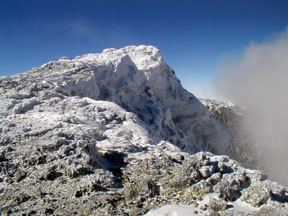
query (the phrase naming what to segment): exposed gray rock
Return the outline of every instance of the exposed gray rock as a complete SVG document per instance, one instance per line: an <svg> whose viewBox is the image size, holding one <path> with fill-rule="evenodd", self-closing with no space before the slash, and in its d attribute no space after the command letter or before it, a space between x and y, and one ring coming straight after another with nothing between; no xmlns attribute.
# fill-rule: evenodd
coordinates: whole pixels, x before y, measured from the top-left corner
<svg viewBox="0 0 288 216"><path fill-rule="evenodd" d="M212 212L217 212L225 210L227 206L227 203L225 201L218 199L213 198L211 199L210 199L209 203L209 207Z"/></svg>
<svg viewBox="0 0 288 216"><path fill-rule="evenodd" d="M257 184L259 185L252 186L248 188L245 190L244 191L242 195L242 200L248 203L254 207L259 207L267 202L270 196L269 191L264 185L264 188L261 184Z"/></svg>

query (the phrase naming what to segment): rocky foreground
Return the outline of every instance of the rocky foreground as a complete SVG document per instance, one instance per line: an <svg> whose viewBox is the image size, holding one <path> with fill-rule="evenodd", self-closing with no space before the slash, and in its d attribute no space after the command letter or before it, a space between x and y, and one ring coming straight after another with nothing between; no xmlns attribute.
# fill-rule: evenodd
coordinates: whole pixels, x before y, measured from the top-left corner
<svg viewBox="0 0 288 216"><path fill-rule="evenodd" d="M268 180L261 172L244 168L237 162L224 154L230 154L235 145L233 141L233 131L224 122L219 122L199 100L182 87L174 72L164 61L158 49L152 46L127 46L121 49L106 49L101 53L89 54L72 58L65 57L45 64L28 72L9 77L0 77L0 211L2 215L142 215L146 214L162 215L149 210L172 204L186 204L193 207L192 215L288 215L288 189Z"/></svg>

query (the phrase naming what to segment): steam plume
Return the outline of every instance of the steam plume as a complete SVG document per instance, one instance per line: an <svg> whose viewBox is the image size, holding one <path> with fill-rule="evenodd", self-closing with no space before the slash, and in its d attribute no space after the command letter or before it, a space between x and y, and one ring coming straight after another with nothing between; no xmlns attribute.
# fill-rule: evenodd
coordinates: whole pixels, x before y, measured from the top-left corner
<svg viewBox="0 0 288 216"><path fill-rule="evenodd" d="M249 45L245 50L243 55L239 58L227 58L221 63L219 71L217 75L216 87L221 96L245 107L246 109L244 124L253 138L249 145L255 145L256 153L259 154L259 163L263 165L265 171L272 180L275 180L283 184L288 185L288 28L283 34L272 41Z"/></svg>

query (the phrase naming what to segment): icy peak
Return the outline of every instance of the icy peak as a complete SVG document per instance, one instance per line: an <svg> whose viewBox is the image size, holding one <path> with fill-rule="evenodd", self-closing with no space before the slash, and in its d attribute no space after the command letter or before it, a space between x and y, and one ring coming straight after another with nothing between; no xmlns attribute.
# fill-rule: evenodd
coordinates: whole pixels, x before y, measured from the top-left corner
<svg viewBox="0 0 288 216"><path fill-rule="evenodd" d="M127 111L135 113L145 124L150 135L153 136L156 143L163 139L171 142L188 152L193 152L201 150L209 150L215 153L225 153L229 146L231 136L229 130L214 119L202 103L192 94L186 91L181 85L174 72L164 61L159 49L153 46L140 45L138 46L129 46L119 49L106 49L101 53L92 53L72 58L63 57L56 61L52 61L28 72L25 78L25 83L22 75L16 75L15 79L21 81L26 88L33 83L40 83L43 87L43 82L55 91L66 96L73 97L78 96L82 98L87 97L96 100L110 101L116 103Z"/></svg>
<svg viewBox="0 0 288 216"><path fill-rule="evenodd" d="M126 55L130 57L139 70L143 70L156 67L160 65L163 61L163 58L160 52L156 47L149 45L141 45L137 46L133 45L134 46L127 46L123 48L119 49L112 48L104 49L102 53L91 53L76 57L75 60L81 61L89 63L95 62L94 63L101 61L104 62L108 60L109 61L116 59L118 59Z"/></svg>

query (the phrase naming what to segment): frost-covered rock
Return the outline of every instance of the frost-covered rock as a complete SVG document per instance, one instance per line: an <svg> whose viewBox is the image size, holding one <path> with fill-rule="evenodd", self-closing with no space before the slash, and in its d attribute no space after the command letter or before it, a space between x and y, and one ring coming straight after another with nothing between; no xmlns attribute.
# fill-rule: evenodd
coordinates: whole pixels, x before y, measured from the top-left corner
<svg viewBox="0 0 288 216"><path fill-rule="evenodd" d="M242 200L246 202L254 207L258 207L264 204L268 201L269 197L269 191L267 188L263 187L262 188L260 184L258 185L249 187L249 188L244 191L242 196Z"/></svg>
<svg viewBox="0 0 288 216"><path fill-rule="evenodd" d="M13 76L0 78L0 214L18 215L142 215L155 208L174 203L179 203L199 206L194 210L204 213L210 211L205 197L214 195L225 200L227 206L234 205L238 202L250 205L250 200L257 203L259 198L263 204L257 209L251 206L253 212L268 211L271 206L276 207L284 213L287 206L287 189L265 179L260 172L245 169L227 156L214 155L204 151L209 150L217 154L223 154L230 149L231 133L226 125L217 121L199 100L183 88L172 70L164 61L158 49L152 46L127 46L121 49L106 49L101 53L89 54L72 58L61 58L57 61L53 61L27 72ZM249 191L250 185L263 187L257 198L252 197ZM238 211L236 207L223 209L225 213ZM261 192L267 195L269 190L269 197L264 199Z"/></svg>
<svg viewBox="0 0 288 216"><path fill-rule="evenodd" d="M261 161L261 155L259 151L260 148L255 145L255 137L252 133L250 129L247 125L246 112L245 108L234 104L230 102L226 102L208 99L199 99L203 104L213 115L217 120L227 125L231 129L232 135L232 140L230 148L226 153L236 160L241 162L245 167L256 169L260 169L266 171L263 159L263 155Z"/></svg>
<svg viewBox="0 0 288 216"><path fill-rule="evenodd" d="M15 114L25 112L44 100L66 96L71 96L88 97L95 100L100 100L111 101L117 104L126 110L134 113L145 123L150 134L154 136L154 140L158 142L163 139L171 142L189 152L195 152L203 149L212 151L216 153L225 153L229 146L231 139L230 131L223 125L219 124L199 101L195 96L185 90L181 85L174 72L164 61L158 49L152 46L141 46L130 46L118 50L112 49L106 49L103 53L89 54L77 57L72 59L68 58L60 58L59 61L50 62L28 72L11 77L3 78L1 81L3 88L13 88L1 97L7 104L2 105L1 113L7 113L12 107Z"/></svg>
<svg viewBox="0 0 288 216"><path fill-rule="evenodd" d="M211 199L210 199L209 203L209 207L212 212L216 212L223 211L227 208L227 203L223 200L213 198Z"/></svg>

